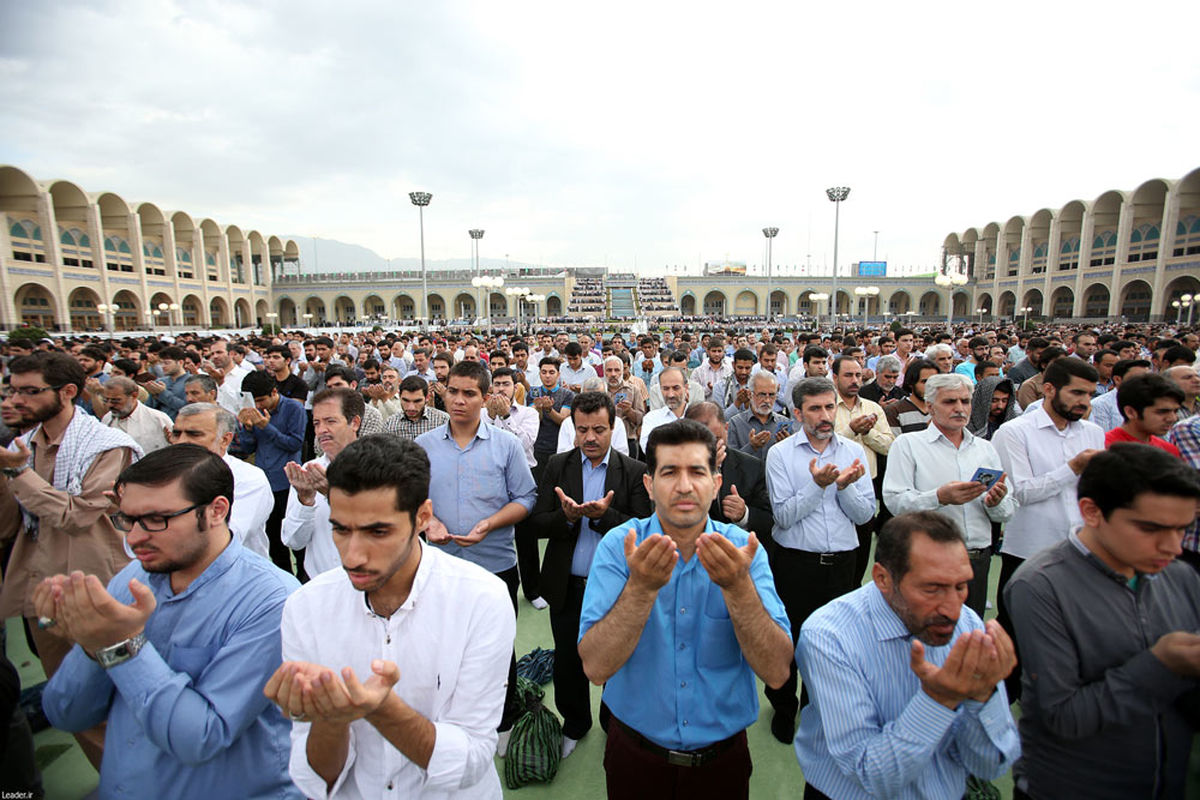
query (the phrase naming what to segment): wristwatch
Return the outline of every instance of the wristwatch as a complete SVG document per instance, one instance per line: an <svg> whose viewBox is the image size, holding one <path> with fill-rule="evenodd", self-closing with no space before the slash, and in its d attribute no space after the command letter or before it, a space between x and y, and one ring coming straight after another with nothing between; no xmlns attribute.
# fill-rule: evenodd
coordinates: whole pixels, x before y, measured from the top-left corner
<svg viewBox="0 0 1200 800"><path fill-rule="evenodd" d="M12 468L7 467L0 470L2 474L11 479L14 479L30 468L29 464L25 464L21 466Z"/></svg>
<svg viewBox="0 0 1200 800"><path fill-rule="evenodd" d="M97 650L95 654L96 661L104 668L108 669L129 660L138 654L147 641L143 632L132 637L108 647Z"/></svg>

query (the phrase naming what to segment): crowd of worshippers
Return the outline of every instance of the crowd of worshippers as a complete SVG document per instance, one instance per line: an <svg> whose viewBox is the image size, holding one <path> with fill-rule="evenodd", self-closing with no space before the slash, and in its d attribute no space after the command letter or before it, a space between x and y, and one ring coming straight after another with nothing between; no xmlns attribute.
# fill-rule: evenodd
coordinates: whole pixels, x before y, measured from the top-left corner
<svg viewBox="0 0 1200 800"><path fill-rule="evenodd" d="M604 733L604 778L610 798L747 798L752 764L745 730L759 719L759 680L771 705L770 734L793 749L804 798L959 798L1011 771L1015 798L1182 798L1200 717L1200 391L1196 333L1159 326L1017 330L1003 325L945 331L668 330L637 336L575 328L528 336L365 331L313 336L8 340L3 353L0 537L5 544L0 616L18 619L49 680L41 699L48 720L74 737L99 774L99 797L500 798L499 763L519 712L514 644L519 593L547 618L554 644L553 693L567 758L597 720ZM13 666L3 659L3 787L36 790L38 778Z"/></svg>

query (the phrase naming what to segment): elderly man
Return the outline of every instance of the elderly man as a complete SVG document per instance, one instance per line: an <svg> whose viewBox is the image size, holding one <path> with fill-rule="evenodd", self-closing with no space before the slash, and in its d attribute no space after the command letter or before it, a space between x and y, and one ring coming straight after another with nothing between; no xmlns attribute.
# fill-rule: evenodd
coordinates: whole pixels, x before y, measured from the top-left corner
<svg viewBox="0 0 1200 800"><path fill-rule="evenodd" d="M1169 368L1163 373L1165 377L1173 381L1183 390L1184 398L1178 413L1178 421L1200 415L1200 374L1194 366L1188 365L1180 365Z"/></svg>
<svg viewBox="0 0 1200 800"><path fill-rule="evenodd" d="M109 410L101 419L102 425L124 431L141 446L145 454L168 446L166 431L170 429L173 420L166 414L138 401L138 386L134 381L124 377L109 378L100 391Z"/></svg>
<svg viewBox="0 0 1200 800"><path fill-rule="evenodd" d="M228 453L228 449L236 434L238 423L234 416L215 403L192 403L181 408L171 428L170 444L193 444L198 445L221 457L233 473L234 483L233 503L227 525L248 549L270 559L266 524L274 506L274 499L268 478L263 470Z"/></svg>
<svg viewBox="0 0 1200 800"><path fill-rule="evenodd" d="M797 641L796 660L813 701L802 711L794 746L806 783L804 800L867 800L871 798L963 798L969 774L989 781L1008 770L1022 751L1003 683L1017 661L1011 639L994 620L986 624L962 601L972 572L960 530L943 515L919 511L892 518L880 532L871 582L817 610L804 624Z"/></svg>
<svg viewBox="0 0 1200 800"><path fill-rule="evenodd" d="M616 417L612 423L611 448L629 457L627 431L620 417ZM579 446L577 432L574 425L564 424L560 429L556 454L561 454ZM589 392L605 392L605 383L603 379L594 376L585 380L581 385L582 391Z"/></svg>
<svg viewBox="0 0 1200 800"><path fill-rule="evenodd" d="M771 372L759 371L750 378L750 408L729 418L728 429L728 447L765 461L767 453L774 444L788 437L793 431L792 422L784 415L776 412L779 383Z"/></svg>
<svg viewBox="0 0 1200 800"><path fill-rule="evenodd" d="M882 355L875 362L875 370L876 376L874 380L862 386L859 392L859 397L877 403L883 408L902 399L906 396L905 391L897 384L901 370L901 362L895 355Z"/></svg>
<svg viewBox="0 0 1200 800"><path fill-rule="evenodd" d="M935 511L950 519L964 535L972 572L966 603L981 619L986 609L988 576L992 558L992 523L1006 523L1015 511L1015 502L1009 494L999 455L987 439L973 435L966 429L971 417L972 384L964 374L935 375L926 381L925 394L933 419L926 430L901 435L893 443L883 484L883 501L892 513L898 515L916 511ZM975 480L976 470L983 468L999 476L993 483Z"/></svg>
<svg viewBox="0 0 1200 800"><path fill-rule="evenodd" d="M638 388L624 378L624 363L620 357L610 356L604 359L603 366L606 389L615 404L617 416L621 418L625 426L629 442L636 442L640 435L643 418L646 412L645 399Z"/></svg>
<svg viewBox="0 0 1200 800"><path fill-rule="evenodd" d="M665 403L663 407L650 412L643 417L641 434L639 444L644 453L649 435L658 426L682 419L687 407L688 394L687 381L684 371L677 367L669 367L663 370L659 378L659 385L662 391Z"/></svg>

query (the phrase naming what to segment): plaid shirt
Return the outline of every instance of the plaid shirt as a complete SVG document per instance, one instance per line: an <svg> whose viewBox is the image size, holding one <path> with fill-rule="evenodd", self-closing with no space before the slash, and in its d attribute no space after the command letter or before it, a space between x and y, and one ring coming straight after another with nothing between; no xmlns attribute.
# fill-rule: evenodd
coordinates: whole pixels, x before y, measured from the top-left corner
<svg viewBox="0 0 1200 800"><path fill-rule="evenodd" d="M1193 416L1176 423L1167 434L1166 439L1178 448L1184 460L1194 468L1200 469L1200 416ZM1182 545L1184 549L1194 552L1200 551L1200 519L1192 523L1185 532Z"/></svg>
<svg viewBox="0 0 1200 800"><path fill-rule="evenodd" d="M403 438L413 440L418 436L448 422L449 416L446 412L438 410L427 404L424 409L421 416L415 421L410 420L403 411L387 418L383 425L383 432L393 434Z"/></svg>

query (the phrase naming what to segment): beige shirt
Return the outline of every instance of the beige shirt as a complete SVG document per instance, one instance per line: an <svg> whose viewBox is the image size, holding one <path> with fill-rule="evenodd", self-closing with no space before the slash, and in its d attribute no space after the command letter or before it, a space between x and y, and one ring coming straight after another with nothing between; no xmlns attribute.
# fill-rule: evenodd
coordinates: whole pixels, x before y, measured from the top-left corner
<svg viewBox="0 0 1200 800"><path fill-rule="evenodd" d="M61 434L52 441L47 438L43 428L33 436L34 466L14 479L0 478L0 541L15 540L3 583L0 587L0 618L22 615L36 617L31 594L43 578L76 570L95 575L105 584L130 561L125 551L123 534L116 530L108 516L112 506L103 493L111 490L119 474L132 460L132 451L124 447L106 451L95 458L84 477L79 495L71 495L55 489L52 483ZM17 498L39 521L38 537L34 539L25 533Z"/></svg>
<svg viewBox="0 0 1200 800"><path fill-rule="evenodd" d="M877 454L886 456L895 438L882 407L872 401L856 397L854 406L848 406L839 393L835 421L835 432L860 444L865 452L868 470L873 480L877 474ZM850 420L875 413L876 417L874 425L863 434L856 434L850 427Z"/></svg>

